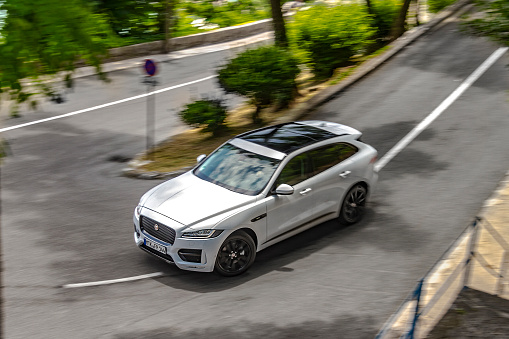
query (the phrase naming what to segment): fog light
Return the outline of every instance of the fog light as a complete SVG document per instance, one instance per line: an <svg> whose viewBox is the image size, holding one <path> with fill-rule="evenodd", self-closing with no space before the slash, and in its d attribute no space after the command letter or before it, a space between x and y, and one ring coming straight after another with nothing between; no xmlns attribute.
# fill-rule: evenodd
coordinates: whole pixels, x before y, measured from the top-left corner
<svg viewBox="0 0 509 339"><path fill-rule="evenodd" d="M182 249L178 251L178 253L179 257L184 261L190 262L199 263L201 262L201 258L202 250L200 249Z"/></svg>

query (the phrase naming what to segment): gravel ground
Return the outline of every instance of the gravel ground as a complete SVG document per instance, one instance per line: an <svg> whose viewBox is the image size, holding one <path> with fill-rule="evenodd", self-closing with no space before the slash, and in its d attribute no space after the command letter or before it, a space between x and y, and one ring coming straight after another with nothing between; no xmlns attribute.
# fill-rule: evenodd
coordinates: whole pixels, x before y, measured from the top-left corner
<svg viewBox="0 0 509 339"><path fill-rule="evenodd" d="M458 297L447 313L427 337L431 339L460 338L509 338L509 300L503 299L486 293L471 289L466 289L460 293Z"/></svg>

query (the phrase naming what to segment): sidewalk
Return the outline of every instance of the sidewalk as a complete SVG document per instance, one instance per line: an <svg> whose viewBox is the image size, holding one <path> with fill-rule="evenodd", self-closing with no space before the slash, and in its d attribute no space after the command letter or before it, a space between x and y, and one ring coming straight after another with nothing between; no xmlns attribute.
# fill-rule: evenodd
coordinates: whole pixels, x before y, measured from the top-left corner
<svg viewBox="0 0 509 339"><path fill-rule="evenodd" d="M509 245L509 171L499 190L486 203L481 214L484 226L480 230L474 250L476 254L470 271L471 275L467 284L468 288L462 291L449 310L431 332L427 338L463 338L467 337L488 338L509 338Z"/></svg>
<svg viewBox="0 0 509 339"><path fill-rule="evenodd" d="M473 249L475 253L473 263L471 270L471 276L467 283L468 287L504 298L509 300L509 281L508 277L509 273L509 173L502 182L500 188L496 191L491 199L487 200L479 216L482 218L481 227L477 235L477 240Z"/></svg>
<svg viewBox="0 0 509 339"><path fill-rule="evenodd" d="M419 316L415 334L415 338L509 338L509 196L509 171L499 185L499 187L485 203L478 215L479 220L465 231L423 279L421 298L419 304ZM415 298L409 298L383 328L378 338L398 338L409 330L414 319L416 304ZM482 335L477 335L470 329L483 327Z"/></svg>

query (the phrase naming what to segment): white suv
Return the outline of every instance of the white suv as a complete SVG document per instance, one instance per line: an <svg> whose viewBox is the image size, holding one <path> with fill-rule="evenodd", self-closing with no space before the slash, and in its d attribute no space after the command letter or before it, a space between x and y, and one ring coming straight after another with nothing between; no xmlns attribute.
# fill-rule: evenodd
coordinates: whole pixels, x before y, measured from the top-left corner
<svg viewBox="0 0 509 339"><path fill-rule="evenodd" d="M244 272L254 263L256 252L316 225L335 218L344 224L351 224L360 220L368 197L375 187L378 177L374 169L377 153L375 149L359 140L361 133L354 129L340 124L321 121L303 121L287 123L255 130L239 135L222 145L207 157L200 156L198 165L191 171L158 185L143 195L134 213L134 241L140 248L182 269L206 272L215 271L226 276L234 276Z"/></svg>

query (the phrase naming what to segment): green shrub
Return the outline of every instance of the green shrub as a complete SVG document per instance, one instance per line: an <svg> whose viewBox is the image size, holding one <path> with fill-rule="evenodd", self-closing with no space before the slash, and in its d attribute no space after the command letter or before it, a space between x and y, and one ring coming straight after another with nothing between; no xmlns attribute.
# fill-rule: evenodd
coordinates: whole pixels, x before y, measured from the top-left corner
<svg viewBox="0 0 509 339"><path fill-rule="evenodd" d="M286 50L273 46L263 46L258 48L245 51L234 58L218 70L218 80L221 87L228 93L233 93L248 97L256 107L256 111L253 115L253 121L258 122L260 110L264 107L273 103L277 103L282 106L287 105L293 98L296 92L296 85L295 78L300 72L296 60L291 53Z"/></svg>
<svg viewBox="0 0 509 339"><path fill-rule="evenodd" d="M455 2L457 0L428 0L428 4L429 10L430 12L435 13L439 12L439 11Z"/></svg>
<svg viewBox="0 0 509 339"><path fill-rule="evenodd" d="M398 16L403 2L400 0L372 0L371 3L373 15L374 24L378 31L377 36L380 38L384 38L389 36L391 32L392 27Z"/></svg>
<svg viewBox="0 0 509 339"><path fill-rule="evenodd" d="M179 114L182 120L187 124L191 126L196 126L205 125L204 131L208 131L216 135L224 128L224 124L227 114L227 109L222 100L218 99L202 99L186 105L184 109Z"/></svg>
<svg viewBox="0 0 509 339"><path fill-rule="evenodd" d="M487 14L482 18L465 22L478 33L489 36L494 39L506 45L509 45L509 0L495 0L493 1L479 1L478 4Z"/></svg>
<svg viewBox="0 0 509 339"><path fill-rule="evenodd" d="M366 6L352 3L330 7L323 5L319 5L305 11L298 12L295 16L294 21L289 24L289 40L291 46L301 58L301 60L309 65L317 78L330 77L333 73L334 69L348 64L351 57L360 52L370 44L376 32L372 25L372 20L367 12Z"/></svg>

